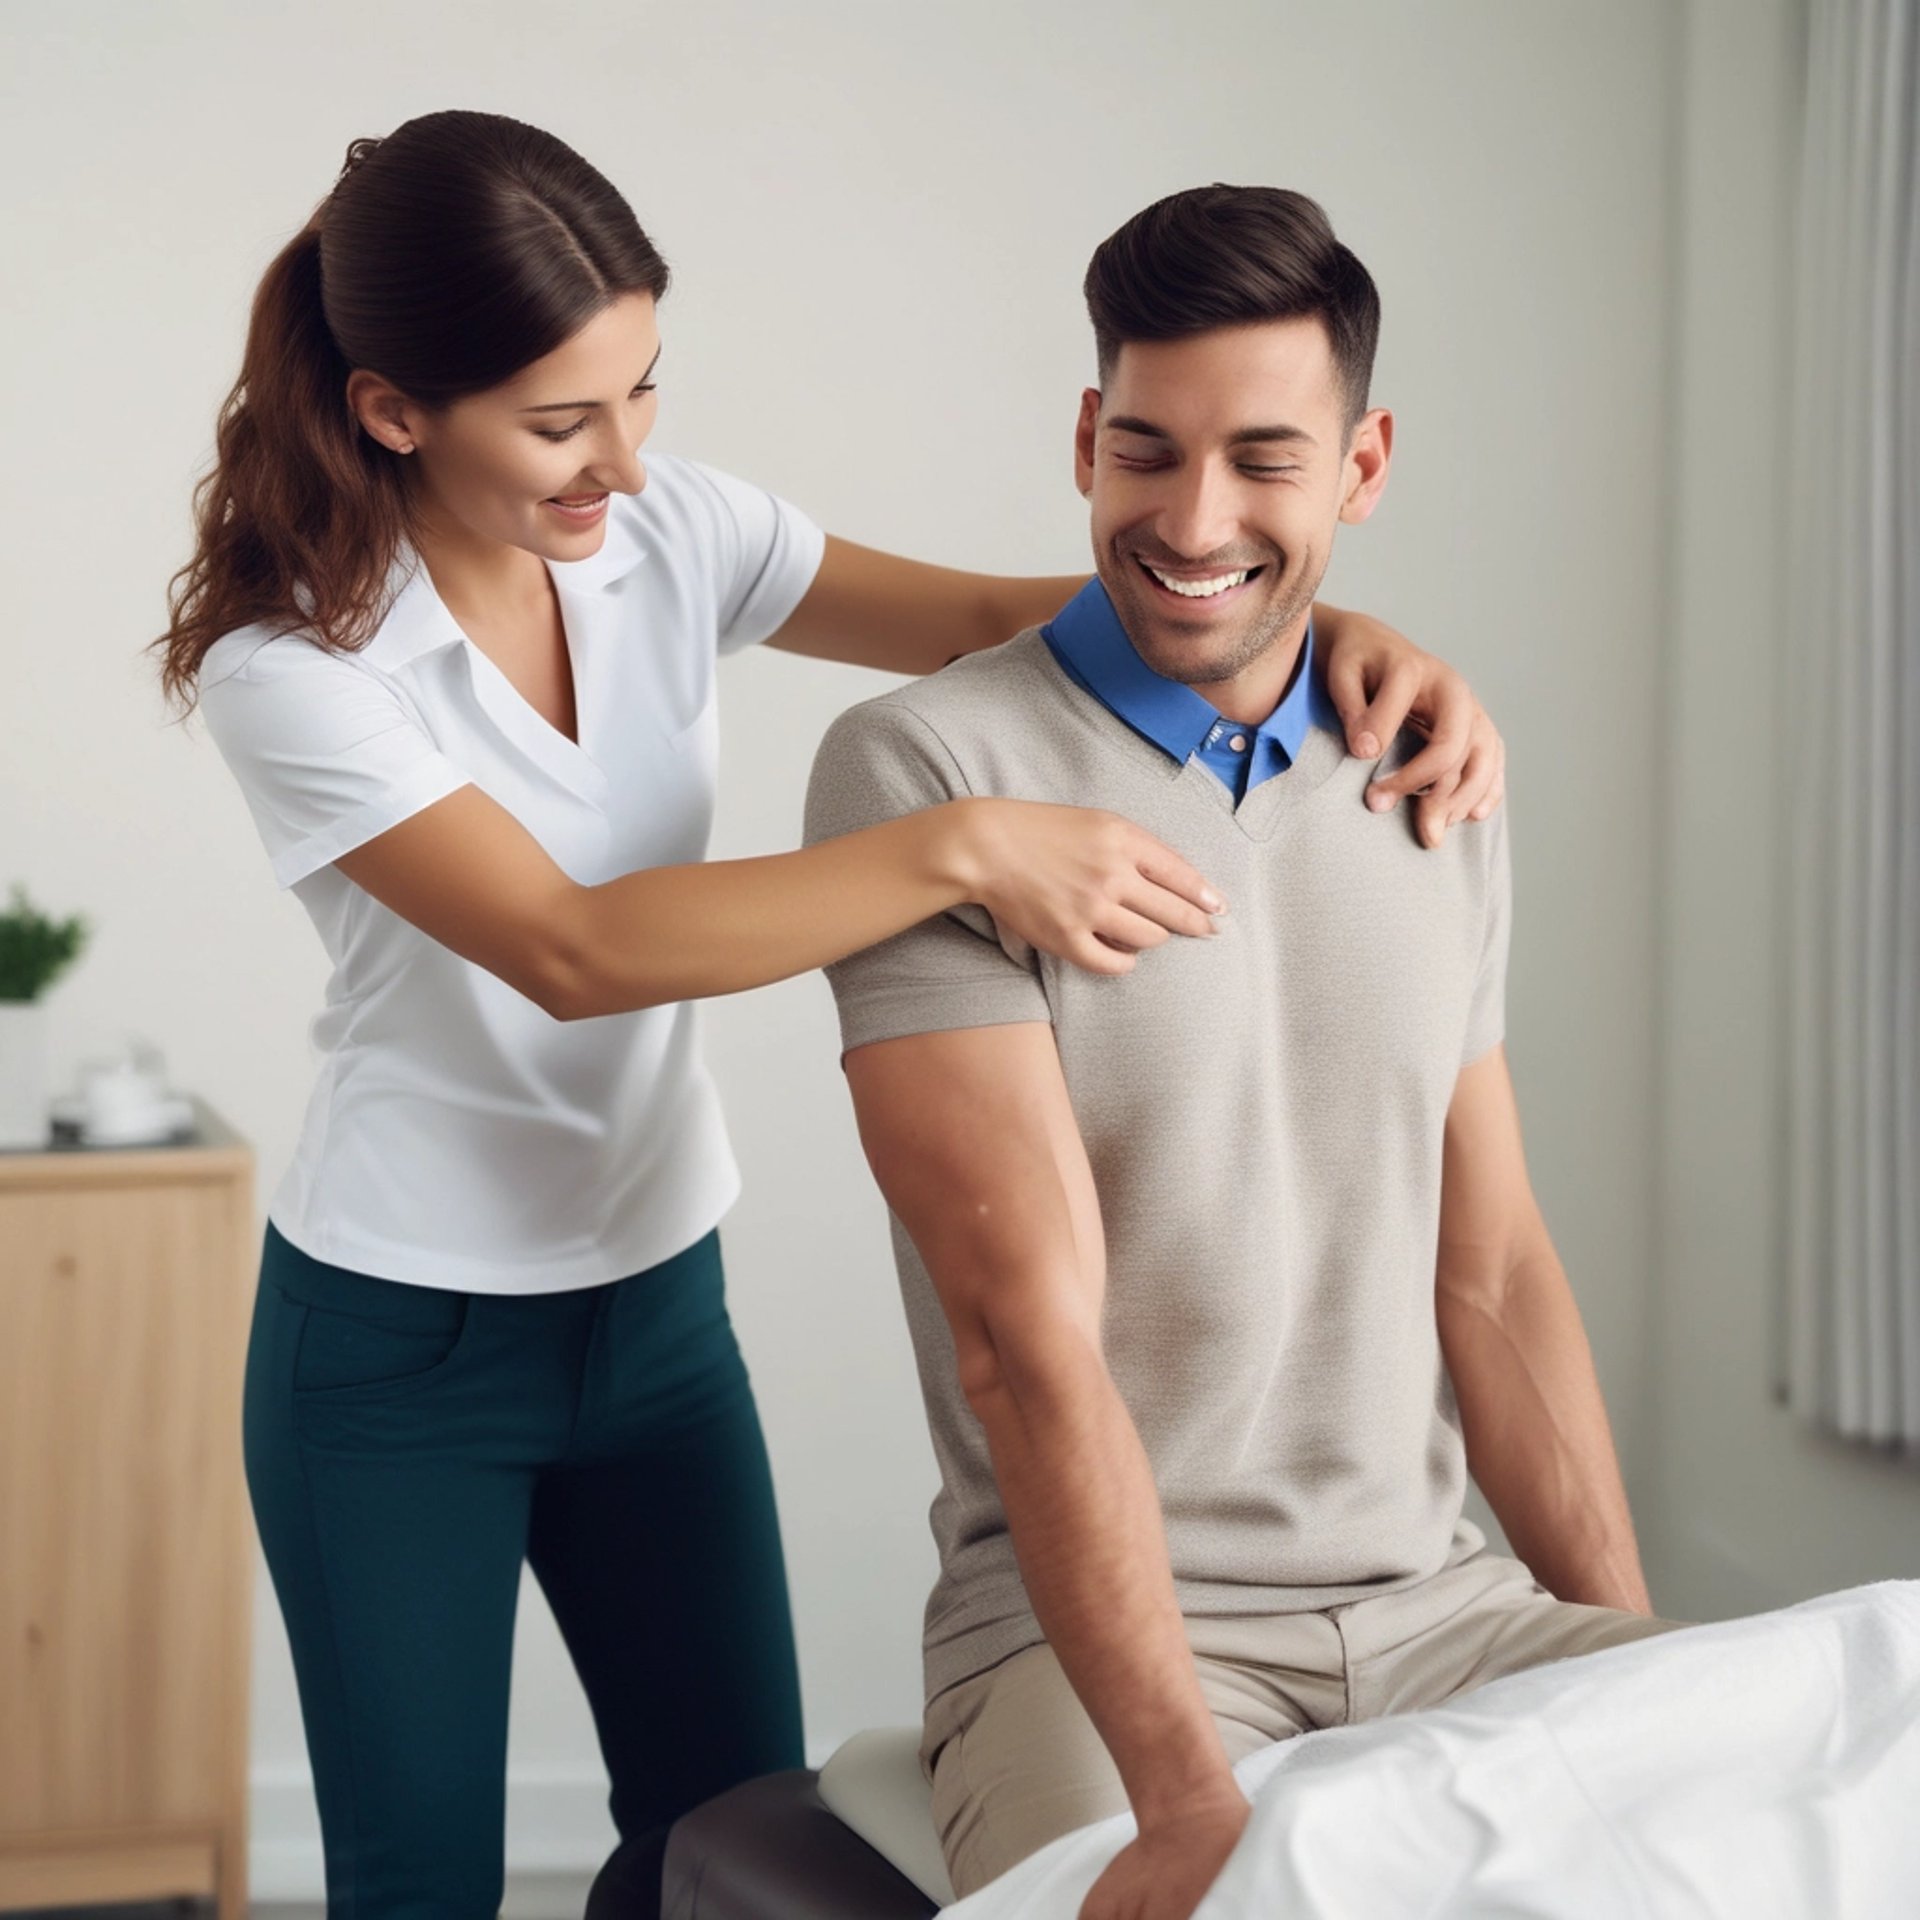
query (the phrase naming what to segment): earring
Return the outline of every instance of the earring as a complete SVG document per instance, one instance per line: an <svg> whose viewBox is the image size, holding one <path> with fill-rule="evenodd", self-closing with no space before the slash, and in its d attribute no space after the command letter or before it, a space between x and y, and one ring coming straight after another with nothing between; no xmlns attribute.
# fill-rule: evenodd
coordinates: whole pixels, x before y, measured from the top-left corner
<svg viewBox="0 0 1920 1920"><path fill-rule="evenodd" d="M402 454L408 454L415 450L414 443L409 442L395 449Z"/></svg>

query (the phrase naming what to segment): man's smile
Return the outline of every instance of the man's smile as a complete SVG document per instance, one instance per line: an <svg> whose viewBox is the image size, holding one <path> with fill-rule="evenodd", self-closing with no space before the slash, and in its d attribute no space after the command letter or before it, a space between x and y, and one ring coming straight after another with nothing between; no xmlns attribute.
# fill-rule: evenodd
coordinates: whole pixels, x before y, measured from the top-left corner
<svg viewBox="0 0 1920 1920"><path fill-rule="evenodd" d="M1148 585L1152 598L1190 613L1199 605L1210 611L1238 600L1266 570L1264 563L1248 567L1203 571L1164 568L1134 556L1136 570Z"/></svg>

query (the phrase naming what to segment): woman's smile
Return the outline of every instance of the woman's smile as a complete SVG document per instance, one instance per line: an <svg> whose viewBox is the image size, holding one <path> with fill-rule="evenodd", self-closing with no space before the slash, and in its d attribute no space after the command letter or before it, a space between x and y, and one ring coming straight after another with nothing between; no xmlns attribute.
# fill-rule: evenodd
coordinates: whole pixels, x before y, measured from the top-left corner
<svg viewBox="0 0 1920 1920"><path fill-rule="evenodd" d="M602 517L609 495L604 493L569 498L551 497L542 502L569 521L582 525L591 524Z"/></svg>

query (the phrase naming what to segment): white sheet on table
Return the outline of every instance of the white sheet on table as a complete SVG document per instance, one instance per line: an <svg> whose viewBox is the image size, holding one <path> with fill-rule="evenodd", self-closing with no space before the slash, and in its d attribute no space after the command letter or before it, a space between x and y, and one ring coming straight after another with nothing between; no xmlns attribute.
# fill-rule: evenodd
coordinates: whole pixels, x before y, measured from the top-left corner
<svg viewBox="0 0 1920 1920"><path fill-rule="evenodd" d="M1915 1920L1920 1914L1920 1580L1862 1586L1737 1621L1707 1624L1510 1675L1435 1709L1305 1735L1250 1754L1235 1770L1255 1807L1245 1835L1194 1920L1705 1920ZM945 1913L945 1920L1073 1920L1087 1889L1135 1830L1127 1814L1065 1836Z"/></svg>

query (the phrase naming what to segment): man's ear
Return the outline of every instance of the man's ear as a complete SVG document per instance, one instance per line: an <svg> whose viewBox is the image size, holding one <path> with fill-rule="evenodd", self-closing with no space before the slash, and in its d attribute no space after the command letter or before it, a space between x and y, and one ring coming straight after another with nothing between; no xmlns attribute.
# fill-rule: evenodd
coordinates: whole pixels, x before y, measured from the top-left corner
<svg viewBox="0 0 1920 1920"><path fill-rule="evenodd" d="M1342 479L1342 499L1339 517L1345 523L1360 523L1369 517L1386 485L1393 437L1393 417L1387 409L1373 409L1366 413L1355 429L1345 457Z"/></svg>
<svg viewBox="0 0 1920 1920"><path fill-rule="evenodd" d="M1101 394L1098 388L1088 388L1083 391L1075 433L1075 485L1083 496L1090 496L1093 482L1095 444Z"/></svg>

